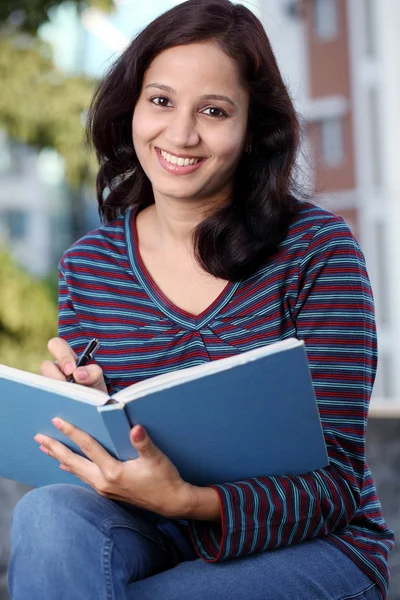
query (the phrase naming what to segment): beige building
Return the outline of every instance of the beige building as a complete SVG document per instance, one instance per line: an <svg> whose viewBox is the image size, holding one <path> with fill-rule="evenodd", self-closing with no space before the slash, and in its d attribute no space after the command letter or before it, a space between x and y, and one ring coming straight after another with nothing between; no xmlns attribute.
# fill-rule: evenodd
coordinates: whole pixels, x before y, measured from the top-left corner
<svg viewBox="0 0 400 600"><path fill-rule="evenodd" d="M400 139L400 67L397 59L400 55L400 2L395 0L301 0L296 1L264 0L262 7L262 18L302 119L306 152L302 165L311 175L321 204L344 217L360 242L365 254L375 296L380 350L380 361L374 396L400 401L400 363L397 342L400 336L400 237L397 231L400 226L400 172L397 146Z"/></svg>

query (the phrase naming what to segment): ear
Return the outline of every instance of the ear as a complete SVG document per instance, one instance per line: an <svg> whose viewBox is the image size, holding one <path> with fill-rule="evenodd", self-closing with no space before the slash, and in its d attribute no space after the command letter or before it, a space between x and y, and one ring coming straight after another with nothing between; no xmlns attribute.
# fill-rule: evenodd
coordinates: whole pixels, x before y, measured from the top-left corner
<svg viewBox="0 0 400 600"><path fill-rule="evenodd" d="M248 133L246 137L245 146L244 145L245 150L244 150L246 154L250 154L252 150L253 144L253 135L252 133Z"/></svg>

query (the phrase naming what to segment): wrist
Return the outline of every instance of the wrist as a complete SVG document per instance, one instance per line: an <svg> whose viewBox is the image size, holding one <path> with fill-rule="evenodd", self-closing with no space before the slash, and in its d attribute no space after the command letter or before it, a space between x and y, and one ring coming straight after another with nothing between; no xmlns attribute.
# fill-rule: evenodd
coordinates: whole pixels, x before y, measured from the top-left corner
<svg viewBox="0 0 400 600"><path fill-rule="evenodd" d="M180 518L191 520L199 520L219 522L221 521L221 511L219 495L212 487L206 487L196 486L186 483L187 488L184 488L183 499L183 514Z"/></svg>

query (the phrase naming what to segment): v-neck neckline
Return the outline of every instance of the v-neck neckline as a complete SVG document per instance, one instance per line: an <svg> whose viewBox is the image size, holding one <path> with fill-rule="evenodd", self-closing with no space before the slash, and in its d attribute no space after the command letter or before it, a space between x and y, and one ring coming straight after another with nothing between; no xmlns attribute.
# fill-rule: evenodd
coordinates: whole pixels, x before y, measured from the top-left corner
<svg viewBox="0 0 400 600"><path fill-rule="evenodd" d="M136 216L138 212L138 206L129 210L125 217L125 236L128 259L131 267L135 275L143 287L147 294L158 308L168 317L185 329L196 330L200 329L218 314L231 298L240 285L240 282L228 282L224 288L214 301L199 314L195 315L177 306L166 296L155 282L144 264L140 254L139 245L138 234L136 226Z"/></svg>

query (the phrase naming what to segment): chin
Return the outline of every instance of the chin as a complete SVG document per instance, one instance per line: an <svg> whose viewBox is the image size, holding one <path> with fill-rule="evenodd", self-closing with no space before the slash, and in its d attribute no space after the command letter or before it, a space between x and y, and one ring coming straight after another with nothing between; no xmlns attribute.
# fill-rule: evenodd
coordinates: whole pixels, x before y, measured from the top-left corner
<svg viewBox="0 0 400 600"><path fill-rule="evenodd" d="M189 200L193 199L194 200L198 199L200 194L200 190L195 190L187 188L185 190L185 186L179 186L179 189L172 187L155 186L159 194L165 197L168 197L173 199L180 200L184 199Z"/></svg>

